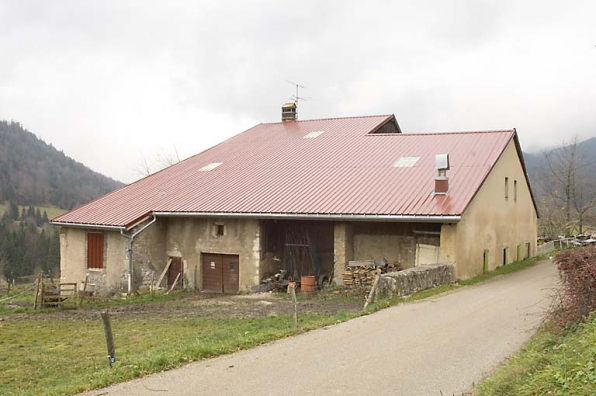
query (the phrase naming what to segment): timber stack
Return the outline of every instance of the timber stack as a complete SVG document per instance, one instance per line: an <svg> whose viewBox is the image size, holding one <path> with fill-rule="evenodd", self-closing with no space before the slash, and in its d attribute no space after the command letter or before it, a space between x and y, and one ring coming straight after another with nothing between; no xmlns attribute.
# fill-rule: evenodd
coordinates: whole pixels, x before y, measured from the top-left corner
<svg viewBox="0 0 596 396"><path fill-rule="evenodd" d="M384 260L370 260L368 261L350 261L347 267L345 268L343 276L343 282L346 287L354 287L371 286L376 278L377 274L383 274L389 272L394 272L402 270L401 266L397 263L389 264Z"/></svg>

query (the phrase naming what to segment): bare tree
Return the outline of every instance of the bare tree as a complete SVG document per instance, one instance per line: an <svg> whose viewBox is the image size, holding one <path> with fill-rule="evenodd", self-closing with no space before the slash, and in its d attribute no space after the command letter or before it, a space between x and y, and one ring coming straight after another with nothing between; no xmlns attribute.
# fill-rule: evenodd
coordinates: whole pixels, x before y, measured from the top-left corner
<svg viewBox="0 0 596 396"><path fill-rule="evenodd" d="M594 182L595 177L590 174L590 169L596 162L586 157L579 149L576 136L570 143L565 143L559 148L543 153L547 165L546 174L542 179L542 187L550 201L545 206L548 210L545 214L552 225L556 223L557 211L562 212L562 225L566 235L570 235L577 229L581 234L586 216L596 205L596 186Z"/></svg>
<svg viewBox="0 0 596 396"><path fill-rule="evenodd" d="M160 153L155 154L148 157L143 156L142 158L133 168L134 171L141 176L145 177L150 175L158 171L179 163L181 159L180 155L176 147L174 147L172 152L166 152L162 150Z"/></svg>

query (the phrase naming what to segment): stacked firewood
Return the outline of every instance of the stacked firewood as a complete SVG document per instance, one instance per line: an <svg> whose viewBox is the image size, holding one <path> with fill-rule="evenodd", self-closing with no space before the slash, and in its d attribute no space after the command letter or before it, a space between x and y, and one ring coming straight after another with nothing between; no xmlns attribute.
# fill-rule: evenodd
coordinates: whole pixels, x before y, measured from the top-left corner
<svg viewBox="0 0 596 396"><path fill-rule="evenodd" d="M402 269L397 263L389 264L383 260L381 261L350 261L348 266L345 268L343 276L343 282L346 287L359 287L372 285L377 274L398 271Z"/></svg>

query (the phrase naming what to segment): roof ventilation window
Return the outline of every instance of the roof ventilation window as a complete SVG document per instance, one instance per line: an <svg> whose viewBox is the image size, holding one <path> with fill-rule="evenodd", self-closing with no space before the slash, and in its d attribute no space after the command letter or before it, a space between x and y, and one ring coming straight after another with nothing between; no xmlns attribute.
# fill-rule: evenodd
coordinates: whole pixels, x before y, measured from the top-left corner
<svg viewBox="0 0 596 396"><path fill-rule="evenodd" d="M400 157L395 163L394 161L393 167L400 168L412 167L417 163L420 158L421 157L415 156L417 157Z"/></svg>
<svg viewBox="0 0 596 396"><path fill-rule="evenodd" d="M213 162L199 169L198 171L210 171L214 169L223 164L223 162Z"/></svg>
<svg viewBox="0 0 596 396"><path fill-rule="evenodd" d="M325 132L323 131L313 131L304 136L303 138L315 138L319 136Z"/></svg>

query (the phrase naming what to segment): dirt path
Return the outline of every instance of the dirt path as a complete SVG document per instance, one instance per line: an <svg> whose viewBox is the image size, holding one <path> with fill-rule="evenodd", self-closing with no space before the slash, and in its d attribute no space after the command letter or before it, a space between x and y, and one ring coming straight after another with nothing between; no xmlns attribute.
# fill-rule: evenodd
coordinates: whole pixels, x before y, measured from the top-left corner
<svg viewBox="0 0 596 396"><path fill-rule="evenodd" d="M544 262L532 268L416 303L401 305L341 324L231 355L190 364L179 369L116 385L90 394L125 395L245 395L269 394L302 395L336 394L367 395L458 395L468 390L519 348L532 334L540 323L543 311L548 305L548 297L555 284L556 271L551 262Z"/></svg>
<svg viewBox="0 0 596 396"><path fill-rule="evenodd" d="M155 302L136 302L120 305L114 304L109 306L111 316L125 320L162 320L166 316L195 316L207 319L251 318L259 318L278 315L291 315L293 311L293 304L284 294L278 293L273 294L265 293L242 295L230 295L199 293L194 293L170 300ZM349 293L336 290L332 290L319 294L318 298L300 300L300 309L302 313L313 313L327 315L331 315L340 311L355 312L361 310L367 292L363 290L356 290ZM9 321L27 320L31 318L50 321L61 320L66 321L97 320L99 311L106 308L96 306L84 305L82 309L70 309L39 312L0 314L0 321Z"/></svg>

